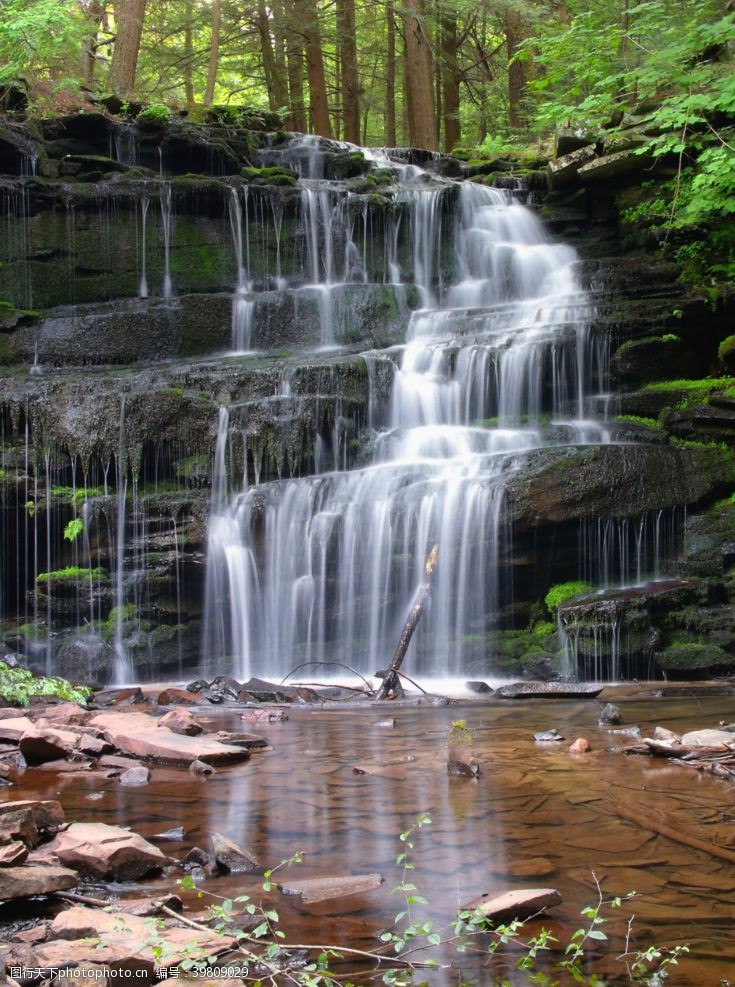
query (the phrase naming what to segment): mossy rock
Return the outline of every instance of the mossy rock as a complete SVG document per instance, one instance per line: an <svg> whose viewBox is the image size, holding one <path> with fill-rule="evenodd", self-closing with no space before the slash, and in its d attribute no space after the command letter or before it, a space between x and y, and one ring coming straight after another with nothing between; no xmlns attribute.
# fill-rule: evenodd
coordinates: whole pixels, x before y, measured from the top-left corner
<svg viewBox="0 0 735 987"><path fill-rule="evenodd" d="M624 342L613 355L611 361L611 370L622 383L638 385L659 379L673 378L687 371L687 355L686 348L678 335L668 333L661 336L652 336Z"/></svg>
<svg viewBox="0 0 735 987"><path fill-rule="evenodd" d="M735 666L735 659L716 644L700 642L691 642L671 646L655 653L654 658L656 665L665 672L688 673L700 673L706 671L715 670L721 672L726 669Z"/></svg>
<svg viewBox="0 0 735 987"><path fill-rule="evenodd" d="M726 337L720 344L718 350L718 359L720 364L725 371L729 373L735 372L735 334Z"/></svg>

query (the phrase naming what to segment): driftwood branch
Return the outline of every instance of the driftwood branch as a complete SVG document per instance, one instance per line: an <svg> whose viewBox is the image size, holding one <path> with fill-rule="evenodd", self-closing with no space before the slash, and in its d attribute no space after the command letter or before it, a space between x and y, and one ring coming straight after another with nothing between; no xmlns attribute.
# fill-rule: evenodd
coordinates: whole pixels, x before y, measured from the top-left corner
<svg viewBox="0 0 735 987"><path fill-rule="evenodd" d="M385 699L402 695L403 691L399 679L399 670L415 630L422 615L424 607L430 595L432 577L437 564L438 546L434 545L425 563L424 580L418 590L403 628L398 645L395 651L389 668L385 675L383 682L377 694L377 699Z"/></svg>

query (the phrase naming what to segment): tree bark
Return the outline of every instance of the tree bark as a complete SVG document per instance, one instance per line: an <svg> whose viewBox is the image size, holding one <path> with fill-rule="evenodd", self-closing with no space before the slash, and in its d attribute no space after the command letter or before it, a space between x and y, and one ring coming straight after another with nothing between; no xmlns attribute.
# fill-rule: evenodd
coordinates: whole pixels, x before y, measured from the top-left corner
<svg viewBox="0 0 735 987"><path fill-rule="evenodd" d="M82 9L88 24L88 32L83 39L82 64L82 71L85 86L89 89L93 89L96 63L97 37L104 15L105 4L100 0L90 0L90 2L82 2Z"/></svg>
<svg viewBox="0 0 735 987"><path fill-rule="evenodd" d="M443 103L444 125L444 148L449 153L461 140L460 109L460 80L458 60L457 17L453 5L445 5L441 20L442 51L443 59Z"/></svg>
<svg viewBox="0 0 735 987"><path fill-rule="evenodd" d="M285 0L286 23L285 30L288 70L288 82L290 113L287 125L291 129L298 132L306 132L307 128L303 83L304 67L304 58L302 41L294 26L296 11L295 0Z"/></svg>
<svg viewBox="0 0 735 987"><path fill-rule="evenodd" d="M393 5L390 1L386 6L387 24L387 52L386 75L385 124L385 141L387 146L395 147L397 142L396 131L395 91L396 75L395 28L395 17Z"/></svg>
<svg viewBox="0 0 735 987"><path fill-rule="evenodd" d="M288 94L286 78L282 73L277 64L272 42L271 29L271 22L266 9L265 0L258 0L258 13L257 18L258 28L261 40L261 49L264 73L269 99L269 106L272 112L288 105Z"/></svg>
<svg viewBox="0 0 735 987"><path fill-rule="evenodd" d="M219 51L221 31L221 0L213 0L212 9L211 35L210 52L206 87L204 99L205 105L211 105L213 101L218 69L219 59Z"/></svg>
<svg viewBox="0 0 735 987"><path fill-rule="evenodd" d="M397 695L402 689L399 682L398 673L415 630L422 615L424 607L430 595L432 577L437 564L438 546L434 545L425 563L424 580L415 597L402 631L398 645L395 651L389 668L385 675L380 689L377 694L377 699L387 699L391 695Z"/></svg>
<svg viewBox="0 0 735 987"><path fill-rule="evenodd" d="M317 8L315 0L295 0L294 9L299 14L306 48L307 74L309 85L312 122L315 133L328 138L332 138L332 130L329 114L320 29Z"/></svg>
<svg viewBox="0 0 735 987"><path fill-rule="evenodd" d="M113 93L124 98L133 94L142 30L146 7L146 0L117 0L114 5L116 29L117 33L113 52L110 81Z"/></svg>
<svg viewBox="0 0 735 987"><path fill-rule="evenodd" d="M406 78L408 90L408 115L409 141L412 146L432 150L437 150L437 142L432 100L432 58L425 21L426 0L406 0L405 8L406 56Z"/></svg>
<svg viewBox="0 0 735 987"><path fill-rule="evenodd" d="M521 129L525 123L522 105L522 99L526 84L526 73L525 64L516 58L520 44L524 41L527 35L521 17L517 11L509 9L506 12L504 21L508 60L508 90L509 122L512 129Z"/></svg>
<svg viewBox="0 0 735 987"><path fill-rule="evenodd" d="M193 72L193 27L192 23L193 17L193 7L192 0L186 0L185 7L185 36L183 69L185 96L187 107L191 108L194 103Z"/></svg>
<svg viewBox="0 0 735 987"><path fill-rule="evenodd" d="M355 144L360 144L360 91L357 62L355 0L337 0L336 4L337 22L343 126L343 137Z"/></svg>

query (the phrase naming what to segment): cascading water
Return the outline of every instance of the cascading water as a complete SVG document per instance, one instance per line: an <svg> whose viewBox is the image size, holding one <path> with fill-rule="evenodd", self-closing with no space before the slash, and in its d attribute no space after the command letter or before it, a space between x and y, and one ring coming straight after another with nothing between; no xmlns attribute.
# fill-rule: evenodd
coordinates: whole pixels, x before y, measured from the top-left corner
<svg viewBox="0 0 735 987"><path fill-rule="evenodd" d="M365 672L384 662L396 641L432 544L438 544L440 561L431 600L416 636L414 668L425 674L461 675L470 639L497 627L499 598L498 554L508 547L510 535L503 508L505 482L531 449L542 446L542 415L568 419L572 433L597 442L605 440L605 428L586 420L589 384L604 377L603 356L588 339L589 302L576 281L574 250L550 242L536 217L506 192L468 183L437 182L415 167L403 166L395 199L410 225L410 261L401 273L395 251L388 270L389 280L414 280L422 307L411 314L404 347L392 354L393 393L371 410L371 420L388 425L375 436L373 462L367 467L249 488L214 507L209 533L206 652L214 660L230 654L235 675L286 673L300 662L340 659ZM335 278L334 243L340 208L333 190L308 181L302 193L310 281L326 294ZM385 236L396 245L398 220ZM374 369L378 356L367 353L365 362ZM224 452L216 460L224 469Z"/></svg>

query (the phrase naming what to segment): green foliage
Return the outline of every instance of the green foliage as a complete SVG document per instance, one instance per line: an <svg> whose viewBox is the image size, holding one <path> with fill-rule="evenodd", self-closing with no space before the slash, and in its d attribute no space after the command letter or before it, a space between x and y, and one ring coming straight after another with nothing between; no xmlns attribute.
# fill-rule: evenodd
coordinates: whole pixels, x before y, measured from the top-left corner
<svg viewBox="0 0 735 987"><path fill-rule="evenodd" d="M735 349L735 335L730 335L720 342L718 349L718 357L721 362L724 362L725 358Z"/></svg>
<svg viewBox="0 0 735 987"><path fill-rule="evenodd" d="M85 27L81 4L56 0L3 0L0 11L0 84L16 84L24 79L32 84L39 79L53 78L56 88L77 84L80 71L80 53Z"/></svg>
<svg viewBox="0 0 735 987"><path fill-rule="evenodd" d="M594 591L594 586L588 583L581 581L569 581L552 586L545 597L545 603L548 611L554 615L561 605L572 598L586 595Z"/></svg>
<svg viewBox="0 0 735 987"><path fill-rule="evenodd" d="M77 517L67 523L64 529L64 538L69 541L74 542L84 529L84 523L82 519Z"/></svg>
<svg viewBox="0 0 735 987"><path fill-rule="evenodd" d="M108 574L106 569L102 567L92 568L87 568L76 566L69 566L65 568L49 572L42 572L37 575L36 580L39 583L45 583L53 581L66 581L70 582L85 579L106 579Z"/></svg>
<svg viewBox="0 0 735 987"><path fill-rule="evenodd" d="M65 500L75 506L82 504L86 501L103 495L103 491L100 487L84 488L79 488L75 489L67 486L55 486L51 488L51 496Z"/></svg>
<svg viewBox="0 0 735 987"><path fill-rule="evenodd" d="M9 703L27 706L31 698L37 696L54 696L73 702L83 703L92 690L86 687L75 687L65 680L60 678L47 678L33 675L29 670L22 668L10 668L4 662L0 661L0 695Z"/></svg>
<svg viewBox="0 0 735 987"><path fill-rule="evenodd" d="M139 126L144 127L161 128L167 125L171 116L171 111L168 106L160 103L152 103L140 112L137 118L137 122Z"/></svg>
<svg viewBox="0 0 735 987"><path fill-rule="evenodd" d="M656 420L651 418L633 415L619 415L615 420L619 422L661 431L661 424Z"/></svg>
<svg viewBox="0 0 735 987"><path fill-rule="evenodd" d="M538 638L542 638L547 637L556 632L556 628L555 624L549 621L545 621L541 620L535 624L532 630L533 635Z"/></svg>

